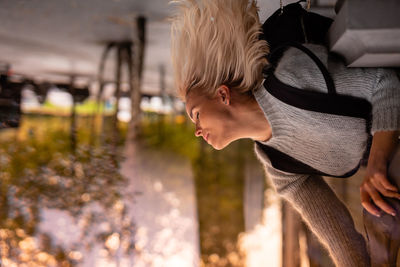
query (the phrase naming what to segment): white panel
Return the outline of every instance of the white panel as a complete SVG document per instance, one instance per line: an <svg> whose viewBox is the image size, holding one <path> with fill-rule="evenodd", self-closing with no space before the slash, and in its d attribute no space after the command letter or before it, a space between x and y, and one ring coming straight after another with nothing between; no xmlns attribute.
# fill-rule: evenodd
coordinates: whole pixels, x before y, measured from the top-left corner
<svg viewBox="0 0 400 267"><path fill-rule="evenodd" d="M396 0L387 0L383 1L369 0L354 0L350 1L346 1L337 16L329 32L329 40L330 50L343 56L346 60L349 66L368 67L384 67L389 66L396 67L400 66L400 62L397 59L397 55L400 54L400 21L399 17L400 11L400 1Z"/></svg>
<svg viewBox="0 0 400 267"><path fill-rule="evenodd" d="M347 66L352 67L374 67L378 65L382 67L393 67L400 66L400 53L394 54L396 53L365 53L354 61L355 62L352 62Z"/></svg>

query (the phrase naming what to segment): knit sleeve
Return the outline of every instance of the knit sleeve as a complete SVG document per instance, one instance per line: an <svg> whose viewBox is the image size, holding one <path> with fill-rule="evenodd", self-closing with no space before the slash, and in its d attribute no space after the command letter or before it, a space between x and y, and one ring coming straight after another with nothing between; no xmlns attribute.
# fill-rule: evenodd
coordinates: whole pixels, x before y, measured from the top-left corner
<svg viewBox="0 0 400 267"><path fill-rule="evenodd" d="M269 160L265 154L256 146L256 152L259 158L265 165L267 175L272 181L278 193L292 204L321 242L328 250L336 265L337 266L369 266L369 257L364 238L355 229L353 220L348 210L331 189L320 176L299 175L286 173L277 170L272 167Z"/></svg>
<svg viewBox="0 0 400 267"><path fill-rule="evenodd" d="M372 89L372 94L371 98L372 106L372 125L371 130L373 135L376 131L400 130L400 82L394 70L388 69L379 68L377 71L376 81L375 85Z"/></svg>

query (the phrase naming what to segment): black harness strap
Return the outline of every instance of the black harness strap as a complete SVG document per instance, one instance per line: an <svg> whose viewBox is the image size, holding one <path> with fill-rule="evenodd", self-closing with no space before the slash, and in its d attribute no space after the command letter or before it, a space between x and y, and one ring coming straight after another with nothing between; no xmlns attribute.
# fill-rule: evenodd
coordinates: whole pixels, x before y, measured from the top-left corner
<svg viewBox="0 0 400 267"><path fill-rule="evenodd" d="M332 94L328 94L320 92L303 89L299 89L280 82L273 74L267 77L264 82L264 86L269 93L281 101L287 104L301 109L318 112L360 118L370 121L371 107L371 103L364 99L347 95Z"/></svg>
<svg viewBox="0 0 400 267"><path fill-rule="evenodd" d="M326 85L327 85L328 93L333 95L336 94L335 86L332 78L328 71L324 65L320 60L314 53L304 46L300 44L293 42L288 42L274 49L271 53L271 54L283 52L281 51L290 47L294 47L302 51L310 57L316 64L320 70L323 75Z"/></svg>
<svg viewBox="0 0 400 267"><path fill-rule="evenodd" d="M371 113L372 107L369 101L362 98L346 95L337 94L333 80L327 69L314 53L300 44L294 43L288 43L275 49L272 53L281 53L284 48L291 47L295 47L306 53L317 65L324 77L328 91L328 93L296 88L283 83L277 79L273 73L274 67L267 70L268 74L263 84L267 91L273 96L284 103L305 110L324 113L365 119L366 123L366 130L369 134L370 129ZM348 177L352 175L358 170L359 166L343 175L339 176L324 173L282 152L264 144L256 142L259 147L267 154L273 167L279 170L291 173L304 174L314 174L335 177Z"/></svg>
<svg viewBox="0 0 400 267"><path fill-rule="evenodd" d="M312 175L310 174L318 175L334 177L339 178L345 178L351 176L357 172L359 165L354 169L340 176L328 174L322 172L294 158L287 155L278 150L266 145L256 142L259 147L263 150L265 154L267 154L271 162L272 166L276 169L287 172L291 173L302 174L307 174Z"/></svg>

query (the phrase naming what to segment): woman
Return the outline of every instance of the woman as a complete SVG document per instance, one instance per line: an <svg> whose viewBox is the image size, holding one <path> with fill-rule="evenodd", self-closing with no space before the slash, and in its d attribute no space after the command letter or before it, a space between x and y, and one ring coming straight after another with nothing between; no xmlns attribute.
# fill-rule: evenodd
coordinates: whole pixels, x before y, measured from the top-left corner
<svg viewBox="0 0 400 267"><path fill-rule="evenodd" d="M268 63L265 57L268 53L268 44L259 38L261 29L255 0L180 0L175 1L180 9L172 24L172 56L178 93L186 105L187 113L196 126L195 136L200 136L216 149L222 149L230 143L241 138L249 138L272 147L325 173L340 176L354 169L363 157L367 144L368 135L365 131L365 123L359 119L307 111L285 104L269 94L263 86L262 70ZM396 217L395 210L383 200L382 196L400 199L398 189L388 181L386 174L388 162L397 144L400 126L400 83L394 71L381 69L346 68L341 60L329 54L324 46L306 45L327 67L334 81L338 93L351 95L367 99L372 105L372 120L371 131L373 138L367 166L367 174L360 188L362 204L367 211L379 217L383 211ZM284 172L274 168L270 160L257 144L255 149L278 193L288 200L301 214L304 220L327 248L337 266L369 266L370 262L364 239L355 229L353 221L348 211L320 176ZM294 87L326 92L325 82L317 66L300 50L288 49L281 58L274 73L279 80Z"/></svg>

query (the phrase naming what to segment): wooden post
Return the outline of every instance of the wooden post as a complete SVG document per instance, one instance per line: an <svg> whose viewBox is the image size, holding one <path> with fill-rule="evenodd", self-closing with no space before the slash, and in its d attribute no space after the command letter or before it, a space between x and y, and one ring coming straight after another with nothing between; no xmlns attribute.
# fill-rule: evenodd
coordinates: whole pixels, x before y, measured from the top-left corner
<svg viewBox="0 0 400 267"><path fill-rule="evenodd" d="M105 63L108 55L111 50L115 45L113 42L108 44L107 45L105 49L102 54L99 66L98 75L99 90L97 93L97 99L98 103L96 104L100 105L101 96L104 88L105 83L104 80L104 73Z"/></svg>
<svg viewBox="0 0 400 267"><path fill-rule="evenodd" d="M132 59L133 71L130 78L131 78L131 120L129 124L128 133L128 139L135 139L138 135L140 119L140 112L141 90L141 82L143 69L144 55L145 46L146 22L146 18L142 16L137 17L135 22L136 28L136 33L134 33L135 38L134 43L134 51Z"/></svg>
<svg viewBox="0 0 400 267"><path fill-rule="evenodd" d="M165 104L167 99L166 89L165 80L165 67L162 63L160 66L159 64L159 70L160 78L159 83L160 81L160 95L162 99L162 103Z"/></svg>
<svg viewBox="0 0 400 267"><path fill-rule="evenodd" d="M282 203L282 262L282 266L289 267L300 267L300 256L299 237L299 233L301 229L301 219L299 214L293 209L289 203L283 200Z"/></svg>
<svg viewBox="0 0 400 267"><path fill-rule="evenodd" d="M117 123L117 117L119 109L119 102L121 94L121 72L123 61L123 57L124 49L122 45L119 45L117 48L116 59L116 63L115 82L115 93L116 101L115 103L116 107L114 115L114 122L112 123Z"/></svg>
<svg viewBox="0 0 400 267"><path fill-rule="evenodd" d="M71 113L70 130L70 134L71 146L73 154L75 157L76 147L76 108L75 110L76 102L75 89L74 84L75 78L76 77L72 76L70 78L69 90L68 90L72 97L72 101L73 101L71 109Z"/></svg>
<svg viewBox="0 0 400 267"><path fill-rule="evenodd" d="M95 113L92 118L91 125L91 136L94 137L95 135L95 131L96 123L95 125L96 117L101 123L100 127L103 127L104 117L103 111L104 106L104 102L102 98L102 94L104 89L105 84L104 77L105 64L107 60L109 54L112 48L113 48L117 45L113 42L109 42L104 50L100 60L98 72L98 86L99 86L96 98L97 102L96 112ZM91 138L89 143L90 149L91 150L95 140L94 138ZM104 133L104 131L101 131L100 138L101 142L103 141Z"/></svg>

